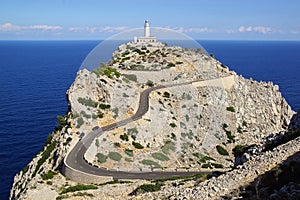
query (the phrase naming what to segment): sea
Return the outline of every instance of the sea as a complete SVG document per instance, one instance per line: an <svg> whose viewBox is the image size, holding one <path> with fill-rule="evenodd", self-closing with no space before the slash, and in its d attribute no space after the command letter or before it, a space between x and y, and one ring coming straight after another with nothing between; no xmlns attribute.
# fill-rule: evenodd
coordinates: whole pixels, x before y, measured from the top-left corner
<svg viewBox="0 0 300 200"><path fill-rule="evenodd" d="M14 175L24 168L42 148L48 135L57 125L56 116L65 114L67 110L66 91L75 79L78 70L86 57L101 41L0 41L0 199L8 199ZM271 81L279 86L282 94L296 112L300 107L300 41L221 41L199 40L199 42L209 54L212 54L225 65L239 74L247 78L252 78L259 81Z"/></svg>

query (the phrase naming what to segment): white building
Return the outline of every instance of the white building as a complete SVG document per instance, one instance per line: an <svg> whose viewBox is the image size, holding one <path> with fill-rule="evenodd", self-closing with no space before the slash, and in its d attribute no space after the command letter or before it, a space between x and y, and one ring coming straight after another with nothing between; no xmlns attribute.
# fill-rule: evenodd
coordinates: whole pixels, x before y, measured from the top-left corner
<svg viewBox="0 0 300 200"><path fill-rule="evenodd" d="M147 20L145 20L144 29L144 36L143 36L136 38L135 36L134 41L134 42L139 43L143 43L156 42L156 37L151 36L150 34L150 30L149 21Z"/></svg>

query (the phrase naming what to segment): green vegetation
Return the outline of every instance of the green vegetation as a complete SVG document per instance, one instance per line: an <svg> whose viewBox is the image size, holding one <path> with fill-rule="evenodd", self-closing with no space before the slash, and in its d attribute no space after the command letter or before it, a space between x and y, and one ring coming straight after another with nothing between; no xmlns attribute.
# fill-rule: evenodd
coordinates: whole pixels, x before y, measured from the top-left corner
<svg viewBox="0 0 300 200"><path fill-rule="evenodd" d="M173 133L171 133L171 140L172 138L175 142L177 140L176 135Z"/></svg>
<svg viewBox="0 0 300 200"><path fill-rule="evenodd" d="M46 141L44 146L48 146L47 145L52 143L53 135L54 134L49 134Z"/></svg>
<svg viewBox="0 0 300 200"><path fill-rule="evenodd" d="M226 131L226 133L228 140L229 143L234 143L235 142L235 138L234 140L235 136L231 134L233 133L230 131Z"/></svg>
<svg viewBox="0 0 300 200"><path fill-rule="evenodd" d="M121 146L119 142L115 142L114 145L116 147L120 147Z"/></svg>
<svg viewBox="0 0 300 200"><path fill-rule="evenodd" d="M141 193L152 192L158 191L162 189L161 188L162 184L158 183L154 184L145 184L141 185L128 195L136 195Z"/></svg>
<svg viewBox="0 0 300 200"><path fill-rule="evenodd" d="M104 117L104 113L99 110L97 112L97 117L99 118L103 118Z"/></svg>
<svg viewBox="0 0 300 200"><path fill-rule="evenodd" d="M116 119L119 115L119 108L115 107L117 108L112 109L113 114L113 118L115 118Z"/></svg>
<svg viewBox="0 0 300 200"><path fill-rule="evenodd" d="M141 55L142 54L146 54L139 49L135 48L132 52L135 52Z"/></svg>
<svg viewBox="0 0 300 200"><path fill-rule="evenodd" d="M95 143L96 147L99 147L100 143L99 145L99 139L96 139Z"/></svg>
<svg viewBox="0 0 300 200"><path fill-rule="evenodd" d="M216 148L219 154L224 156L228 156L229 154L226 149L225 150L222 146L218 145L217 144Z"/></svg>
<svg viewBox="0 0 300 200"><path fill-rule="evenodd" d="M225 122L222 127L223 127L223 129L226 133L228 139L227 142L230 143L234 143L235 141L235 137L236 136L232 135L232 132L227 130L228 126Z"/></svg>
<svg viewBox="0 0 300 200"><path fill-rule="evenodd" d="M222 127L224 128L222 129L226 131L226 128L228 128L228 126L225 122Z"/></svg>
<svg viewBox="0 0 300 200"><path fill-rule="evenodd" d="M75 186L71 186L67 188L64 188L60 194L66 194L66 193L79 191L86 190L92 190L97 189L99 188L93 185L85 185L79 184Z"/></svg>
<svg viewBox="0 0 300 200"><path fill-rule="evenodd" d="M97 185L100 186L108 185L115 184L122 184L133 183L130 181L126 181L115 179L115 180L103 183Z"/></svg>
<svg viewBox="0 0 300 200"><path fill-rule="evenodd" d="M231 112L235 112L235 110L233 106L230 106L226 108L226 110Z"/></svg>
<svg viewBox="0 0 300 200"><path fill-rule="evenodd" d="M99 108L103 110L108 109L111 107L109 104L105 104L101 103L99 106Z"/></svg>
<svg viewBox="0 0 300 200"><path fill-rule="evenodd" d="M136 82L137 82L137 76L134 74L123 74L123 76L129 80Z"/></svg>
<svg viewBox="0 0 300 200"><path fill-rule="evenodd" d="M120 135L120 139L125 141L129 141L129 138L127 134L125 133L122 135Z"/></svg>
<svg viewBox="0 0 300 200"><path fill-rule="evenodd" d="M149 80L148 80L146 84L147 86L151 87L155 86L154 85L153 81Z"/></svg>
<svg viewBox="0 0 300 200"><path fill-rule="evenodd" d="M206 163L206 161L213 160L211 161L215 161L215 159L211 157L207 156L203 156L202 159L201 157L199 161L202 163Z"/></svg>
<svg viewBox="0 0 300 200"><path fill-rule="evenodd" d="M166 155L158 152L154 153L152 153L152 157L158 160L163 161L168 161L169 159Z"/></svg>
<svg viewBox="0 0 300 200"><path fill-rule="evenodd" d="M77 123L76 128L80 128L84 123L84 121L82 117L80 117L77 119Z"/></svg>
<svg viewBox="0 0 300 200"><path fill-rule="evenodd" d="M165 145L163 146L162 147L162 152L167 155L170 154L170 151L174 152L176 150L175 143L171 141L166 141Z"/></svg>
<svg viewBox="0 0 300 200"><path fill-rule="evenodd" d="M248 149L255 146L255 144L251 144L253 145L236 145L232 150L233 153L235 157L243 155Z"/></svg>
<svg viewBox="0 0 300 200"><path fill-rule="evenodd" d="M116 152L109 152L108 157L112 160L120 162L118 161L120 161L122 157L120 153Z"/></svg>
<svg viewBox="0 0 300 200"><path fill-rule="evenodd" d="M69 136L63 144L65 146L68 144L72 141L72 138L70 137Z"/></svg>
<svg viewBox="0 0 300 200"><path fill-rule="evenodd" d="M36 168L32 175L32 177L35 177L36 174L40 168L43 163L49 158L51 153L54 149L56 147L57 143L55 140L54 142L48 145L42 154L40 159L38 160Z"/></svg>
<svg viewBox="0 0 300 200"><path fill-rule="evenodd" d="M164 92L163 95L163 97L168 98L170 98L170 93L168 92Z"/></svg>
<svg viewBox="0 0 300 200"><path fill-rule="evenodd" d="M173 128L177 127L178 126L174 123L170 123L169 125Z"/></svg>
<svg viewBox="0 0 300 200"><path fill-rule="evenodd" d="M128 156L132 157L133 155L133 150L127 149L124 150L124 151Z"/></svg>
<svg viewBox="0 0 300 200"><path fill-rule="evenodd" d="M225 167L221 164L215 163L211 163L212 166L216 168L223 168Z"/></svg>
<svg viewBox="0 0 300 200"><path fill-rule="evenodd" d="M29 167L27 164L22 170L23 174L24 174L28 171Z"/></svg>
<svg viewBox="0 0 300 200"><path fill-rule="evenodd" d="M133 141L132 140L132 145L137 149L143 149L144 148L140 143Z"/></svg>
<svg viewBox="0 0 300 200"><path fill-rule="evenodd" d="M176 65L173 63L169 63L168 62L167 67L174 67Z"/></svg>
<svg viewBox="0 0 300 200"><path fill-rule="evenodd" d="M105 163L107 160L107 156L101 153L97 153L96 157L98 158L98 162L103 163Z"/></svg>
<svg viewBox="0 0 300 200"><path fill-rule="evenodd" d="M44 180L48 180L53 178L55 174L56 176L57 173L50 170L51 171L47 171L49 172L47 173L43 175L42 176L43 181Z"/></svg>
<svg viewBox="0 0 300 200"><path fill-rule="evenodd" d="M195 157L200 158L204 156L200 153L196 152L197 153L193 153L193 157L194 155Z"/></svg>
<svg viewBox="0 0 300 200"><path fill-rule="evenodd" d="M94 197L94 195L89 193L83 192L79 192L71 195L74 197L78 196L82 197L83 196ZM60 200L65 199L71 197L68 195L61 195L57 197L56 200Z"/></svg>
<svg viewBox="0 0 300 200"><path fill-rule="evenodd" d="M138 131L136 127L132 128L127 130L128 135L130 135L132 137L136 136L138 133Z"/></svg>
<svg viewBox="0 0 300 200"><path fill-rule="evenodd" d="M81 104L89 107L97 107L98 105L98 103L94 101L90 98L87 99L87 98L78 97L77 101Z"/></svg>
<svg viewBox="0 0 300 200"><path fill-rule="evenodd" d="M133 160L127 157L125 159L126 162L133 162Z"/></svg>
<svg viewBox="0 0 300 200"><path fill-rule="evenodd" d="M145 159L143 160L139 163L146 165L148 165L152 167L161 168L161 167L157 162L150 160Z"/></svg>
<svg viewBox="0 0 300 200"><path fill-rule="evenodd" d="M82 116L83 117L89 119L91 118L91 115L86 113L85 111L81 111L80 113Z"/></svg>
<svg viewBox="0 0 300 200"><path fill-rule="evenodd" d="M160 182L172 181L177 180L184 179L185 181L194 180L200 179L202 181L206 180L209 174L210 176L210 173L209 173L200 173L202 174L198 174L189 176L176 176L165 178L157 179L152 182L158 182L162 183Z"/></svg>
<svg viewBox="0 0 300 200"><path fill-rule="evenodd" d="M67 122L63 116L58 115L56 118L57 118L59 124L58 125L56 128L56 131L61 130L62 130L63 127L67 125Z"/></svg>
<svg viewBox="0 0 300 200"><path fill-rule="evenodd" d="M94 69L93 71L96 75L97 73L97 76L102 76L102 75L106 76L111 79L115 78L113 77L119 78L121 74L114 68L110 67L107 68L103 67L100 66L98 69ZM125 59L124 57L123 59Z"/></svg>
<svg viewBox="0 0 300 200"><path fill-rule="evenodd" d="M242 122L242 126L243 126L247 127L248 125L246 121L244 121Z"/></svg>

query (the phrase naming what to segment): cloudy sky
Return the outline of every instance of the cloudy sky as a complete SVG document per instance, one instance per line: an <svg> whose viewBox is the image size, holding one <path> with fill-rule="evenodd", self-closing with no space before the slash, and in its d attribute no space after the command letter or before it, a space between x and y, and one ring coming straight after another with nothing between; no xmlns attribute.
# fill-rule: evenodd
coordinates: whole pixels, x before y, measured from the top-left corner
<svg viewBox="0 0 300 200"><path fill-rule="evenodd" d="M59 0L0 0L0 40L28 39L31 40L38 39L42 40L75 39L104 39L117 33L134 28L141 28L145 19L150 19L151 26L158 27L169 28L188 35L195 39L240 40L300 40L300 0L151 0L147 1L135 0Z"/></svg>

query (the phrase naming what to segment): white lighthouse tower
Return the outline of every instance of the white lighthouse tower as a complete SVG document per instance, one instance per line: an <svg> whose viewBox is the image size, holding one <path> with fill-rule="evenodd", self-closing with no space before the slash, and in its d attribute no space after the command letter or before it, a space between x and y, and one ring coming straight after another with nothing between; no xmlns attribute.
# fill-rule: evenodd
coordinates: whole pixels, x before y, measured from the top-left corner
<svg viewBox="0 0 300 200"><path fill-rule="evenodd" d="M145 20L144 29L144 37L150 37L150 29L148 20Z"/></svg>
<svg viewBox="0 0 300 200"><path fill-rule="evenodd" d="M144 36L139 37L136 39L134 39L134 42L141 43L149 43L156 42L156 37L151 36L150 34L150 30L149 21L147 20L145 20L144 27Z"/></svg>

